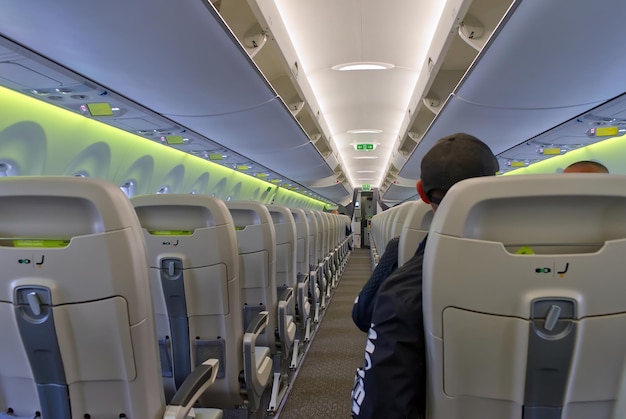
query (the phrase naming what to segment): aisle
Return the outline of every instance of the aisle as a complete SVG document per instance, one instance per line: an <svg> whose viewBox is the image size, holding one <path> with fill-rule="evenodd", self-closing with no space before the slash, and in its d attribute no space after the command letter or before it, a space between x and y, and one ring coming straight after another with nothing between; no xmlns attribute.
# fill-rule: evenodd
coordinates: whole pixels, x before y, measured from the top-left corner
<svg viewBox="0 0 626 419"><path fill-rule="evenodd" d="M369 249L354 249L347 266L317 331L299 373L284 405L277 415L281 419L334 418L349 418L351 407L350 395L356 368L362 364L366 335L357 328L352 321L351 314L354 299L371 274Z"/></svg>

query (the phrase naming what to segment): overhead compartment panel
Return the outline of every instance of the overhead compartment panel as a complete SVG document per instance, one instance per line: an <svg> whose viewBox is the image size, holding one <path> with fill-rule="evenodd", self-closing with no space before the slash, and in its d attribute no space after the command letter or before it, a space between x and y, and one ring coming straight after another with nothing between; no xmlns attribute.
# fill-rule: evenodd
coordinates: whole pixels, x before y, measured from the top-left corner
<svg viewBox="0 0 626 419"><path fill-rule="evenodd" d="M215 116L208 116L186 117L165 115L197 132L210 133L211 139L283 175L300 182L309 182L332 175L333 172L324 159L309 140L307 136L280 100L277 98L260 106L234 113Z"/></svg>
<svg viewBox="0 0 626 419"><path fill-rule="evenodd" d="M624 92L623 71L626 66L626 45L623 41L621 17L626 13L626 3L619 0L603 0L574 7L566 0L543 1L542 0L516 1L504 20L505 24L496 31L437 116L400 172L400 177L419 179L421 158L439 138L457 132L466 132L476 136L488 143L496 154L500 153L592 109ZM611 12L602 14L602 20L593 19L602 10ZM556 21L568 23L555 25Z"/></svg>
<svg viewBox="0 0 626 419"><path fill-rule="evenodd" d="M218 115L257 106L273 98L275 94L209 2L197 1L174 2L166 0L142 0L134 1L114 0L103 2L78 2L62 0L40 4L36 7L24 7L24 2L9 0L3 3L0 18L0 27L3 35L131 99L160 113L176 115Z"/></svg>

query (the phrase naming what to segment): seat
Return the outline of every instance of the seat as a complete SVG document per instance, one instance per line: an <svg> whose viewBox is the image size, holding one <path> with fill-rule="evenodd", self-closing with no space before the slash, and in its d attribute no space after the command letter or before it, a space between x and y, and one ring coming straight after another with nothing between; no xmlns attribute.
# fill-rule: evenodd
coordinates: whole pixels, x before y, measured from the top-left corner
<svg viewBox="0 0 626 419"><path fill-rule="evenodd" d="M340 264L339 239L338 241L339 229L339 220L338 216L330 213L324 213L329 221L329 259L331 275L331 284L333 289L336 288L340 279L340 272L339 268Z"/></svg>
<svg viewBox="0 0 626 419"><path fill-rule="evenodd" d="M407 219L409 213L413 207L416 201L410 201L402 204L396 207L395 208L394 214L391 220L391 224L389 230L389 237L385 245L389 242L388 241L395 237L399 237L401 234L403 226Z"/></svg>
<svg viewBox="0 0 626 419"><path fill-rule="evenodd" d="M300 315L301 308L306 308L305 302L308 298L308 289L298 282L296 262L296 240L297 236L295 220L290 209L284 206L272 205L266 205L273 222L276 240L275 250L276 254L276 282L279 295L292 291L296 293L295 298L289 299L289 303L278 302L285 305L281 310L286 312L286 316L291 316L283 325L289 329L279 331L279 335L284 335L291 344L291 354L289 368L295 369L302 354L300 345L301 339L295 335L300 327L300 336L306 325L307 314ZM287 357L290 354L282 354Z"/></svg>
<svg viewBox="0 0 626 419"><path fill-rule="evenodd" d="M325 296L321 307L325 309L331 296L331 280L332 282L330 267L330 262L328 241L329 231L329 222L322 211L312 211L313 216L316 218L318 227L319 251L319 259L318 263L321 274L320 279L321 279L320 286L321 292Z"/></svg>
<svg viewBox="0 0 626 419"><path fill-rule="evenodd" d="M341 228L344 233L340 233L342 238L341 243L342 254L341 257L341 274L344 271L350 256L353 245L353 235L351 223L351 219L346 215L341 215Z"/></svg>
<svg viewBox="0 0 626 419"><path fill-rule="evenodd" d="M240 292L239 258L233 220L223 201L204 195L175 194L136 195L131 200L140 221L148 250L152 295L154 303L163 377L167 396L171 396L193 369L207 358L220 359L220 367L215 384L199 399L202 405L233 409L246 405L250 412L258 411L263 393L270 383L273 363L268 345L255 345L261 330L244 330ZM261 327L269 321L267 316L256 319L254 324ZM244 386L240 382L240 372L244 374Z"/></svg>
<svg viewBox="0 0 626 419"><path fill-rule="evenodd" d="M311 327L311 309L310 294L309 271L309 227L304 210L297 208L290 208L296 227L296 267L298 282L298 293L299 321L301 325L301 339L306 343L310 341ZM301 291L300 292L300 288L305 288Z"/></svg>
<svg viewBox="0 0 626 419"><path fill-rule="evenodd" d="M145 247L139 223L132 207L120 188L107 181L72 177L8 177L0 179L0 284L0 412L0 417L87 418L185 418L197 398L215 378L220 363L212 358L195 370L166 409L160 372ZM220 418L222 411L196 408L196 417Z"/></svg>
<svg viewBox="0 0 626 419"><path fill-rule="evenodd" d="M400 230L398 248L398 266L401 266L405 263L414 255L420 243L428 233L433 214L431 206L420 200L407 203L408 209Z"/></svg>
<svg viewBox="0 0 626 419"><path fill-rule="evenodd" d="M566 175L529 175L481 178L462 181L451 188L434 216L425 251L423 285L424 320L428 359L428 418L574 419L611 417L626 364L626 280L626 183L623 176L594 174L570 174Z"/></svg>
<svg viewBox="0 0 626 419"><path fill-rule="evenodd" d="M250 319L261 311L269 312L267 331L259 336L257 340L270 348L274 361L272 390L268 410L270 414L274 413L286 393L289 372L288 365L295 336L294 314L288 311L294 297L294 288L281 289L281 295L279 300L276 278L276 235L271 214L265 205L257 202L232 202L226 203L235 224L240 265L240 289L244 307L244 323L248 324Z"/></svg>
<svg viewBox="0 0 626 419"><path fill-rule="evenodd" d="M309 270L310 292L312 303L314 310L313 320L315 324L319 323L321 315L321 311L326 307L326 294L322 291L324 288L324 279L322 270L319 262L321 258L321 226L316 217L313 210L305 209L304 211L308 225L309 235Z"/></svg>
<svg viewBox="0 0 626 419"><path fill-rule="evenodd" d="M379 212L381 213L374 214L370 220L370 227L369 231L370 237L369 243L370 251L370 262L372 271L374 270L380 258L378 242L383 240L380 237L383 226L383 222L387 212ZM384 248L382 246L381 252Z"/></svg>

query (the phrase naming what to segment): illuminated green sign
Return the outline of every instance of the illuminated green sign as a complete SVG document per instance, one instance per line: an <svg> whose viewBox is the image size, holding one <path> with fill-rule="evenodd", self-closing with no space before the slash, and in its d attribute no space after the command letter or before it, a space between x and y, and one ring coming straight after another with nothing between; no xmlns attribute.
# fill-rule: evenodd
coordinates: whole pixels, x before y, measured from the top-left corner
<svg viewBox="0 0 626 419"><path fill-rule="evenodd" d="M374 150L374 144L356 144L356 150L361 151L370 151Z"/></svg>

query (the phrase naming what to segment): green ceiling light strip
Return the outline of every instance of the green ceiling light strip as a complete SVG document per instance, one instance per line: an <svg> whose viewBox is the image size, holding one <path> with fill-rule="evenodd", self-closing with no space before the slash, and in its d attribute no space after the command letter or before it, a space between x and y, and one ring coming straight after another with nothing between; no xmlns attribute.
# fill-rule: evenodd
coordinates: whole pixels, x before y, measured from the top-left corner
<svg viewBox="0 0 626 419"><path fill-rule="evenodd" d="M30 150L29 144L41 144L43 156L41 173L47 175L59 175L64 173L67 167L62 165L67 162L68 148L84 150L96 143L106 143L111 151L110 160L120 162L135 154L139 156L150 155L157 164L162 161L178 161L186 167L189 172L199 172L208 171L214 176L229 178L233 177L244 184L246 189L251 191L257 189L271 193L293 194L292 201L302 203L310 208L324 208L326 202L308 197L302 193L284 190L275 184L249 174L242 173L204 159L169 147L78 114L0 86L0 133L10 127L28 130L31 136L37 130L40 143L33 141L23 146L29 149L19 150L9 150L0 143L0 153L13 153L25 162L31 158L22 155L27 152L32 157L38 150ZM171 135L167 140L177 143L183 139ZM222 156L217 153L212 153L209 157L218 161ZM108 179L112 180L116 173L109 173ZM0 158L6 158L11 156L0 154ZM24 175L37 173L21 173ZM55 167L54 162L60 162Z"/></svg>
<svg viewBox="0 0 626 419"><path fill-rule="evenodd" d="M519 169L513 170L503 174L504 176L511 175L560 173L564 168L573 163L578 161L587 160L598 161L607 167L611 173L624 173L623 168L623 160L626 153L626 135L612 138L570 151L562 155L549 158Z"/></svg>

